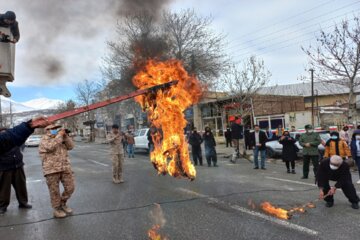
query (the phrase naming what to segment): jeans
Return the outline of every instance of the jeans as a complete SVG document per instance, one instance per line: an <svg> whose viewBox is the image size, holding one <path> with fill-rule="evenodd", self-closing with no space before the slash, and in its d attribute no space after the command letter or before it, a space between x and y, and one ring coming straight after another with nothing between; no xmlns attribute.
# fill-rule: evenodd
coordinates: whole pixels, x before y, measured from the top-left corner
<svg viewBox="0 0 360 240"><path fill-rule="evenodd" d="M258 157L260 151L261 159L261 168L265 168L265 163L266 153L266 149L262 150L258 148L260 147L255 147L254 151L253 149L254 155L254 165L257 169L259 166L258 161Z"/></svg>
<svg viewBox="0 0 360 240"><path fill-rule="evenodd" d="M217 167L217 155L215 147L213 147L205 146L205 156L209 167L210 165L211 167L211 161L215 167L216 165Z"/></svg>
<svg viewBox="0 0 360 240"><path fill-rule="evenodd" d="M130 157L134 158L134 151L133 144L128 144L127 149L129 159Z"/></svg>

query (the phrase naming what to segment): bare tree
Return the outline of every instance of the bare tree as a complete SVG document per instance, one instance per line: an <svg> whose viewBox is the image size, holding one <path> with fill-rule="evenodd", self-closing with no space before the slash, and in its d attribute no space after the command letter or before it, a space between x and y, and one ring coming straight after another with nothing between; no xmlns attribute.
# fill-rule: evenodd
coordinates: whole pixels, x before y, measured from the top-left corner
<svg viewBox="0 0 360 240"><path fill-rule="evenodd" d="M80 104L83 105L89 105L95 102L97 96L99 91L98 85L94 82L87 80L85 80L85 81L78 84L75 90L76 92L77 98ZM85 117L87 121L85 123L89 125L90 127L90 136L89 141L91 142L95 140L95 136L94 125L95 122L94 111L89 112L85 113Z"/></svg>
<svg viewBox="0 0 360 240"><path fill-rule="evenodd" d="M269 82L271 75L270 71L266 69L265 65L263 60L258 59L254 56L252 56L243 62L242 66L232 65L229 69L223 76L222 80L217 84L221 86L217 88L229 92L233 103L234 109L242 116L250 115L252 110L251 105L252 98L256 95L259 89L264 86Z"/></svg>
<svg viewBox="0 0 360 240"><path fill-rule="evenodd" d="M67 111L75 109L76 105L76 103L72 100L68 100L67 102L59 104L57 107L56 111L57 113L61 113ZM77 128L77 122L78 118L74 116L75 117L70 117L63 120L65 124L65 127L73 132L76 132Z"/></svg>
<svg viewBox="0 0 360 240"><path fill-rule="evenodd" d="M348 105L348 119L350 122L356 112L355 107L355 90L360 84L360 79L358 76L360 69L360 21L359 17L354 17L352 21L344 20L339 24L335 25L334 30L331 32L320 31L320 35L317 39L317 46L310 46L306 49L302 47L303 50L310 59L309 64L315 71L316 79L323 82L326 85L342 87L349 90L347 99Z"/></svg>
<svg viewBox="0 0 360 240"><path fill-rule="evenodd" d="M224 43L225 36L222 34L216 34L211 30L211 26L213 19L211 16L203 17L198 16L193 10L188 9L180 12L181 13L164 12L162 29L166 35L167 33L170 50L170 57L182 60L187 71L197 76L201 81L206 83L211 86L213 81L218 78L223 71L225 71L229 63L223 50L225 46Z"/></svg>

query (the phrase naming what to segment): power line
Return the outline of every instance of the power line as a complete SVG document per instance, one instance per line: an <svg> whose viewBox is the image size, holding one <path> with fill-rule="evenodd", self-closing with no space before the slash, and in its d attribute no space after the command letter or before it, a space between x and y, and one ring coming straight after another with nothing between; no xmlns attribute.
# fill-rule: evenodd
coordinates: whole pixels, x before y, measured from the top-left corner
<svg viewBox="0 0 360 240"><path fill-rule="evenodd" d="M289 35L297 32L301 32L304 30L316 27L318 24L322 24L327 22L331 20L338 19L336 18L342 17L351 13L353 13L360 10L360 7L359 9L353 10L342 14L332 18L326 19L328 20L323 21L313 24L310 26L305 27L291 32L288 32L285 34ZM245 50L253 47L259 44L274 40L283 37L283 35L279 35L279 36L265 40L262 41L256 44L254 44L235 50L238 51ZM334 26L337 24L334 24L330 26ZM307 33L303 35L307 35L310 33ZM329 27L324 27L327 28ZM254 40L256 40L255 38Z"/></svg>
<svg viewBox="0 0 360 240"><path fill-rule="evenodd" d="M360 3L360 1L357 1L352 3L336 9L332 11L326 13L319 16L314 17L302 22L289 26L268 34L261 35L261 36L251 40L246 41L243 43L239 43L235 45L229 47L228 49L231 49L240 45L243 44L249 43L257 39L266 37L271 36L277 33L279 33L294 27L301 25L305 23L310 22L315 19L321 18L322 17L333 13L338 11L356 4Z"/></svg>
<svg viewBox="0 0 360 240"><path fill-rule="evenodd" d="M325 5L329 4L329 3L334 1L335 0L331 0L324 3L318 5L312 8L298 14L291 16L280 21L273 23L275 24L270 24L260 28L256 30L240 36L237 39L247 36L247 35L255 33L260 32L260 31L272 26L277 25L281 23L283 23L283 21L289 20L294 18L305 14Z"/></svg>

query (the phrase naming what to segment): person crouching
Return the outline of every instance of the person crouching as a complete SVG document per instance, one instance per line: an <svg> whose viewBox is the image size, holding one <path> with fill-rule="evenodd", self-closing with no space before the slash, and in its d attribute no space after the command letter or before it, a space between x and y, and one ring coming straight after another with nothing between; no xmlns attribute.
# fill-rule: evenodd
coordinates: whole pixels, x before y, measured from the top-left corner
<svg viewBox="0 0 360 240"><path fill-rule="evenodd" d="M336 192L336 189L341 188L343 192L350 202L353 209L359 209L359 198L357 195L354 185L353 186L349 165L343 161L343 158L337 155L334 155L330 158L326 159L321 162L316 176L318 186L320 190L320 199L324 199L326 202L326 207L332 207L334 203L334 196ZM329 180L336 181L335 186L330 186Z"/></svg>
<svg viewBox="0 0 360 240"><path fill-rule="evenodd" d="M42 138L39 147L39 151L42 161L43 171L49 191L50 195L51 204L54 210L54 218L63 218L70 214L72 214L73 210L67 206L67 202L71 196L75 189L74 178L68 154L68 151L73 149L74 144L71 138L66 134L65 129L57 130L61 127L59 126L51 124L45 128L46 133ZM62 194L60 195L59 183L62 183L64 190Z"/></svg>

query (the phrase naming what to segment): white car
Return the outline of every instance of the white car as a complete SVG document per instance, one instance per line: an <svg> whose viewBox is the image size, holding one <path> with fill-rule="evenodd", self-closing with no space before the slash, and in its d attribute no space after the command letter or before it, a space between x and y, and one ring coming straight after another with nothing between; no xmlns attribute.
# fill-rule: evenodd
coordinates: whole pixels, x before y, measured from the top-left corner
<svg viewBox="0 0 360 240"><path fill-rule="evenodd" d="M42 136L40 135L31 135L25 142L25 146L28 147L38 147L40 143Z"/></svg>
<svg viewBox="0 0 360 240"><path fill-rule="evenodd" d="M135 134L134 140L135 138L135 143L134 147L136 150L140 149L144 150L149 151L148 141L148 137L149 128L143 128L135 131L134 136Z"/></svg>

